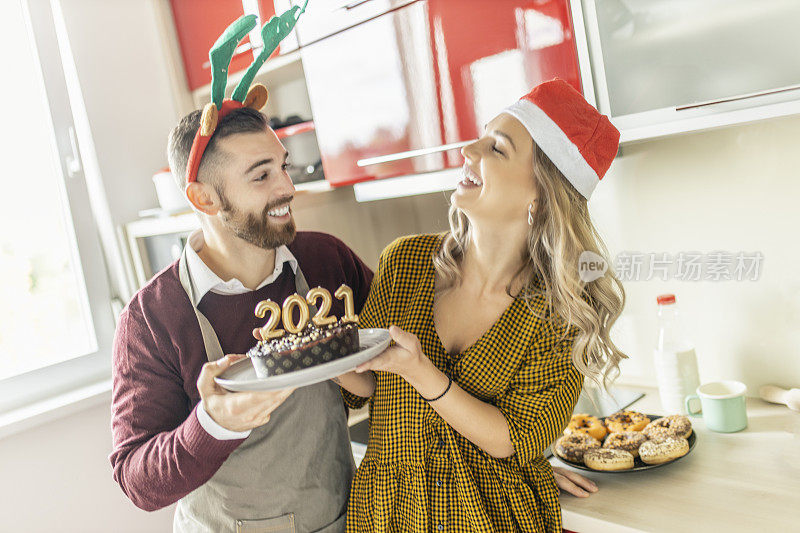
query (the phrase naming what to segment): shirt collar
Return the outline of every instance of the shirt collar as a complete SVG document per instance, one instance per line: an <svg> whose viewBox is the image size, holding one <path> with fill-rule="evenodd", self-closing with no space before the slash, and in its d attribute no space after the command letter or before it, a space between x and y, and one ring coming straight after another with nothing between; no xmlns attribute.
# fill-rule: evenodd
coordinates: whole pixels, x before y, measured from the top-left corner
<svg viewBox="0 0 800 533"><path fill-rule="evenodd" d="M215 274L203 261L197 253L205 244L202 230L198 229L191 234L187 240L186 251L187 255L186 259L189 272L189 276L195 296L198 303L206 293L211 292L225 295L242 294L251 291L236 278L225 281ZM285 244L275 249L275 267L272 273L263 280L255 291L275 281L283 271L283 265L288 262L293 272L297 273L298 261Z"/></svg>

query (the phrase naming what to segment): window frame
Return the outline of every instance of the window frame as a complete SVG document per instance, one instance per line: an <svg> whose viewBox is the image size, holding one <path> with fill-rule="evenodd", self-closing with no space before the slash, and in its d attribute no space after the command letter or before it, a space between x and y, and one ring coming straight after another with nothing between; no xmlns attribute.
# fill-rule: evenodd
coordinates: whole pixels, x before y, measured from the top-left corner
<svg viewBox="0 0 800 533"><path fill-rule="evenodd" d="M71 91L67 79L68 62L73 62L59 5L56 0L20 0L34 52L38 59L41 78L50 114L53 134L51 148L58 156L62 177L58 182L65 204L66 226L77 244L77 249L73 249L73 262L77 277L84 287L88 302L88 314L91 318L95 336L94 351L65 361L0 380L0 413L7 413L72 391L108 380L111 372L111 355L115 326L115 314L109 273L104 256L94 209L76 132L76 108L85 114L82 105L73 106L76 79ZM92 153L91 138L84 135L79 137L87 152Z"/></svg>

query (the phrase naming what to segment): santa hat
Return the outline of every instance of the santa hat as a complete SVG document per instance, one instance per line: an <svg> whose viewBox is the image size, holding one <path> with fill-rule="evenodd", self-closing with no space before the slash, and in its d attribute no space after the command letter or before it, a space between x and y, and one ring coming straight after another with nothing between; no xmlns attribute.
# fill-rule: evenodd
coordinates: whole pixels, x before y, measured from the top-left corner
<svg viewBox="0 0 800 533"><path fill-rule="evenodd" d="M554 78L537 86L529 93L503 111L518 119L528 131L534 141L579 192L587 199L606 172L617 153L620 134L605 115L601 114L584 99L582 95L562 79Z"/></svg>

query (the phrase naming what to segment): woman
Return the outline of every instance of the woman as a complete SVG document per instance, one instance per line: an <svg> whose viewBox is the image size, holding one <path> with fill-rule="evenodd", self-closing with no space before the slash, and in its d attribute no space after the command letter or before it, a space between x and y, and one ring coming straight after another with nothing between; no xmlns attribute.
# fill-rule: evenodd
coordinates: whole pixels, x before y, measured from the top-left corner
<svg viewBox="0 0 800 533"><path fill-rule="evenodd" d="M361 317L361 327L388 327L395 344L373 360L338 379L349 407L358 408L369 400L371 421L368 449L353 482L347 516L347 531L561 531L561 515L553 472L542 452L565 429L586 376L603 383L624 356L611 341L609 331L625 304L622 285L610 272L588 283L580 279L579 256L587 250L606 258L607 253L589 217L586 200L616 155L619 132L564 81L557 79L542 84L491 121L482 137L462 150L465 159L464 176L452 198L450 212L451 231L444 235L425 235L398 239L385 250Z"/></svg>

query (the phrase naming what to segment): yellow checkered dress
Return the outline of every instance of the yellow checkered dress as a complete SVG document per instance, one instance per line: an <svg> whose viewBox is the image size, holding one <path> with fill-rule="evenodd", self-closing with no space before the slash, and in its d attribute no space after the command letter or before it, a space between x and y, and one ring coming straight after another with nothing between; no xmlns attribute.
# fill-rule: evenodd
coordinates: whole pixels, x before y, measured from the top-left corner
<svg viewBox="0 0 800 533"><path fill-rule="evenodd" d="M561 515L556 485L550 465L543 457L544 450L561 433L569 420L582 385L582 376L571 362L570 353L576 329L559 342L560 335L533 315L523 299L516 299L495 324L474 344L456 357L447 354L434 328L433 315L435 270L431 259L443 240L442 234L400 238L384 250L370 293L360 317L361 328L386 328L394 324L416 335L430 360L470 394L499 408L508 421L515 454L507 459L495 459L450 428L407 382L393 373L376 372L377 386L372 398L361 398L343 390L346 405L356 409L370 401L370 434L367 452L353 480L347 516L347 531L360 533L392 531L403 532L561 532ZM532 299L531 306L543 315L545 308L543 296Z"/></svg>

